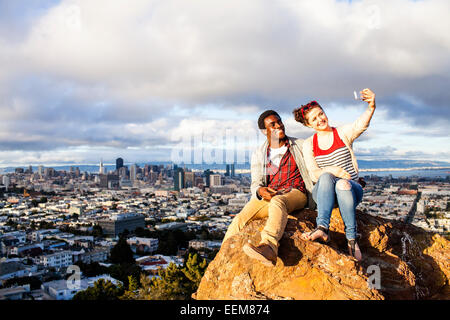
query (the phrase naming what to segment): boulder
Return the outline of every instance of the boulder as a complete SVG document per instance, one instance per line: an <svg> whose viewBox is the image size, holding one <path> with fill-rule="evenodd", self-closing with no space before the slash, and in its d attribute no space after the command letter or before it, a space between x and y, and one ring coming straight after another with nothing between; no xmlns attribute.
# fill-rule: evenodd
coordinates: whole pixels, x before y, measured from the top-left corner
<svg viewBox="0 0 450 320"><path fill-rule="evenodd" d="M331 243L323 244L303 240L300 235L315 228L316 211L305 209L290 214L280 245L276 266L268 267L246 256L242 250L243 245L248 242L258 244L260 240L260 233L267 219L251 221L242 231L225 242L213 261L209 265L193 298L200 300L228 300L279 299L286 300L309 299L360 299L369 300L398 299L449 299L450 257L449 241L440 235L427 232L410 224L386 219L358 212L357 219L360 246L364 258L360 263L348 255L343 223L338 209L333 210L330 227Z"/></svg>

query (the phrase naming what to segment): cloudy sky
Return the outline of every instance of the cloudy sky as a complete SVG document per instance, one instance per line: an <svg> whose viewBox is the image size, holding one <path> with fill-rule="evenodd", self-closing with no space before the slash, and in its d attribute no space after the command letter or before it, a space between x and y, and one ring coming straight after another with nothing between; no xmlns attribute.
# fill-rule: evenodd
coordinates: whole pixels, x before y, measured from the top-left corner
<svg viewBox="0 0 450 320"><path fill-rule="evenodd" d="M321 103L334 126L354 121L366 109L366 104L353 100L353 91L369 87L377 94L377 109L368 130L354 145L358 158L369 160L402 159L447 161L450 157L450 23L450 0L373 0L349 1L327 0L248 0L244 1L176 0L58 0L0 0L0 166L70 163L112 163L119 155L127 162L168 161L183 157L179 150L188 137L195 148L198 135L203 147L217 148L205 158L218 158L225 149L252 149L265 138L256 129L256 120L261 112L270 108L280 112L289 135L305 138L313 133L293 120L292 109L313 99Z"/></svg>

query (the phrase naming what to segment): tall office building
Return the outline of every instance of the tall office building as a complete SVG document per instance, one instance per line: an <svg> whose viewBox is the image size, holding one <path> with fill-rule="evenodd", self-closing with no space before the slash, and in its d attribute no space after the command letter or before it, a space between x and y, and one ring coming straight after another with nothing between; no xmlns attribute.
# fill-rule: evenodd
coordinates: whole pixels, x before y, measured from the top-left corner
<svg viewBox="0 0 450 320"><path fill-rule="evenodd" d="M123 178L127 177L128 173L128 168L126 166L122 166L124 167L119 168L118 173L121 178Z"/></svg>
<svg viewBox="0 0 450 320"><path fill-rule="evenodd" d="M44 169L43 165L39 165L38 168L38 173L41 177L44 173Z"/></svg>
<svg viewBox="0 0 450 320"><path fill-rule="evenodd" d="M99 174L103 174L105 173L105 169L104 168L102 158L99 165Z"/></svg>
<svg viewBox="0 0 450 320"><path fill-rule="evenodd" d="M181 168L176 167L176 168L174 171L174 175L173 179L174 183L174 189L175 191L179 191L185 187L185 183L184 170Z"/></svg>
<svg viewBox="0 0 450 320"><path fill-rule="evenodd" d="M211 174L210 177L210 187L219 186L221 186L221 175L219 174Z"/></svg>
<svg viewBox="0 0 450 320"><path fill-rule="evenodd" d="M3 181L2 181L4 186L5 186L7 192L10 184L10 177L6 175L3 176Z"/></svg>
<svg viewBox="0 0 450 320"><path fill-rule="evenodd" d="M135 181L136 180L137 170L137 166L138 165L135 164L131 165L130 170L130 179L131 181Z"/></svg>
<svg viewBox="0 0 450 320"><path fill-rule="evenodd" d="M234 177L235 175L235 164L226 164L226 171L225 176L230 177Z"/></svg>
<svg viewBox="0 0 450 320"><path fill-rule="evenodd" d="M119 157L119 158L116 159L116 170L118 170L124 166L123 163L123 159Z"/></svg>
<svg viewBox="0 0 450 320"><path fill-rule="evenodd" d="M194 186L198 187L202 187L206 185L205 184L204 179L200 176L195 176L194 182Z"/></svg>
<svg viewBox="0 0 450 320"><path fill-rule="evenodd" d="M98 183L101 188L107 188L108 186L107 179L107 175L103 174L99 174L98 177L98 181L99 181Z"/></svg>
<svg viewBox="0 0 450 320"><path fill-rule="evenodd" d="M119 180L119 176L116 174L107 174L107 188L112 189L118 189L120 186Z"/></svg>
<svg viewBox="0 0 450 320"><path fill-rule="evenodd" d="M206 187L210 187L210 177L212 173L209 169L208 169L204 171L206 186Z"/></svg>
<svg viewBox="0 0 450 320"><path fill-rule="evenodd" d="M158 177L158 173L153 171L150 171L148 175L150 183L155 183L157 181Z"/></svg>
<svg viewBox="0 0 450 320"><path fill-rule="evenodd" d="M190 188L188 187L193 187L195 184L195 177L194 172L186 172L184 173L185 183L185 187Z"/></svg>

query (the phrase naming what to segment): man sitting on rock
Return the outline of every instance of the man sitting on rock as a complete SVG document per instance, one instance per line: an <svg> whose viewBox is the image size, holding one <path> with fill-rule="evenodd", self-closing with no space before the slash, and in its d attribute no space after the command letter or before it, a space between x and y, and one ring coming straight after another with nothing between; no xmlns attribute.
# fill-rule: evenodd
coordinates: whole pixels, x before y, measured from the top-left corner
<svg viewBox="0 0 450 320"><path fill-rule="evenodd" d="M268 138L252 155L251 162L251 186L252 198L232 221L224 237L223 242L242 230L247 223L254 219L268 218L264 228L261 233L261 240L258 246L250 244L244 245L243 250L249 257L258 260L267 266L274 266L277 260L279 241L283 234L289 213L304 208L308 201L307 193L312 189L312 183L306 168L301 150L303 140L286 136L284 126L278 113L272 110L267 110L261 114L258 120L258 126Z"/></svg>

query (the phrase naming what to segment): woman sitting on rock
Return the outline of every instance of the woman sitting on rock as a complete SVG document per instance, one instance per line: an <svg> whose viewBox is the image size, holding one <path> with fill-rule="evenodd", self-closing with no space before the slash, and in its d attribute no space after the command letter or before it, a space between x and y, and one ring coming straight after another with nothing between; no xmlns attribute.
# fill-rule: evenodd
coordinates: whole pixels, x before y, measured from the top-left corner
<svg viewBox="0 0 450 320"><path fill-rule="evenodd" d="M352 149L353 141L361 135L368 127L375 109L375 94L369 89L365 89L360 92L362 100L368 102L368 109L353 123L336 128L330 126L326 114L320 105L314 100L293 111L295 120L316 131L316 133L304 141L303 148L304 159L312 180L315 184L312 194L313 198L317 204L317 228L303 235L304 240L329 242L328 230L332 211L337 201L344 224L348 246L349 254L359 260L363 258L357 242L357 227L355 215L355 208L362 201L364 183L358 176L358 165Z"/></svg>

